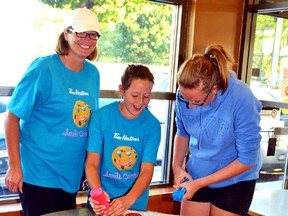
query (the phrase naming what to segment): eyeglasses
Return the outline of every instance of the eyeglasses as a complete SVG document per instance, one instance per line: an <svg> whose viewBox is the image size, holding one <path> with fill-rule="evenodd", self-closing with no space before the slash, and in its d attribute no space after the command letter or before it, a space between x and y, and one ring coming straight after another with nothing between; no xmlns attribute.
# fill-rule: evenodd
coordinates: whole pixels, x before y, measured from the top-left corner
<svg viewBox="0 0 288 216"><path fill-rule="evenodd" d="M210 94L213 87L214 86L212 86L205 97L202 101L201 103L195 101L191 101L187 100L181 95L180 91L178 91L177 96L178 100L182 101L183 102L187 103L188 107L189 105L202 106L203 106L207 99L209 95Z"/></svg>
<svg viewBox="0 0 288 216"><path fill-rule="evenodd" d="M88 35L91 40L97 40L102 36L97 32L92 33L82 32L77 32L73 29L69 28L68 30L76 34L77 37L82 38L86 38L87 36Z"/></svg>

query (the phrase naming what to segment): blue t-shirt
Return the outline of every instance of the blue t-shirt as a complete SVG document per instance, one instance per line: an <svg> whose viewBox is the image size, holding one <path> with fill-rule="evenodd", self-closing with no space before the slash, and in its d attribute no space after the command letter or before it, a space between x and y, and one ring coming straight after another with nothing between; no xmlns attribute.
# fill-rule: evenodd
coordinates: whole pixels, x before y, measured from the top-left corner
<svg viewBox="0 0 288 216"><path fill-rule="evenodd" d="M97 68L92 64L85 60L83 70L77 73L71 71L64 66L57 53L49 56L37 58L29 67L17 86L8 105L8 110L21 119L20 124L20 152L21 162L24 178L24 182L39 186L53 188L60 188L68 192L73 193L78 191L80 187L80 181L84 170L89 120L92 112L98 108L98 101L100 93L99 72Z"/></svg>
<svg viewBox="0 0 288 216"><path fill-rule="evenodd" d="M261 138L260 131L260 118L261 104L253 94L248 86L241 81L236 79L234 71L229 78L229 85L223 96L221 91L218 92L214 101L210 105L188 109L187 103L177 100L175 105L176 117L177 134L189 138L190 157L186 165L188 171L192 178L196 179L207 176L219 170L235 160L246 165L255 165L253 168L235 177L209 186L212 187L222 187L242 181L257 179L261 165L260 142Z"/></svg>
<svg viewBox="0 0 288 216"><path fill-rule="evenodd" d="M101 161L99 173L102 187L109 195L111 199L113 199L124 195L130 191L139 175L141 165L143 162L156 163L156 158L161 136L160 123L152 114L148 109L144 109L140 116L135 119L126 119L120 112L119 107L118 109L119 102L115 102L101 108L94 113L93 114L90 122L89 131L88 144L87 151L101 154ZM138 200L132 205L130 209L139 210L146 210L148 201L149 187L148 187Z"/></svg>

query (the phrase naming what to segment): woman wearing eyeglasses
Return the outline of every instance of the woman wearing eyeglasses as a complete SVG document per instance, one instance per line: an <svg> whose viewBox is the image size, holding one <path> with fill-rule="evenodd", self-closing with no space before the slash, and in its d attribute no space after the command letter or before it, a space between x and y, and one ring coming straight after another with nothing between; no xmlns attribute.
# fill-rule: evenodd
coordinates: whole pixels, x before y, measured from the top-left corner
<svg viewBox="0 0 288 216"><path fill-rule="evenodd" d="M187 191L181 203L181 215L198 216L210 216L223 215L228 216L247 215L252 199L261 164L260 153L260 118L261 104L255 97L248 86L236 78L236 74L228 68L233 62L231 56L219 45L210 45L203 55L197 54L183 63L179 70L177 79L179 87L177 91L176 106L175 104L177 130L174 141L173 169L175 181L175 188L185 187ZM183 165L185 157L190 154L184 170ZM182 182L188 177L189 182Z"/></svg>
<svg viewBox="0 0 288 216"><path fill-rule="evenodd" d="M59 36L55 54L37 58L31 64L15 89L8 107L8 112L5 124L5 129L9 161L9 167L5 179L5 183L10 191L19 193L24 216L38 216L46 213L76 208L76 196L79 189L82 175L84 171L86 141L88 133L88 125L91 113L98 108L98 100L100 92L99 70L90 62L96 59L98 53L96 44L100 36L98 19L94 12L84 8L72 11L68 18L63 31Z"/></svg>

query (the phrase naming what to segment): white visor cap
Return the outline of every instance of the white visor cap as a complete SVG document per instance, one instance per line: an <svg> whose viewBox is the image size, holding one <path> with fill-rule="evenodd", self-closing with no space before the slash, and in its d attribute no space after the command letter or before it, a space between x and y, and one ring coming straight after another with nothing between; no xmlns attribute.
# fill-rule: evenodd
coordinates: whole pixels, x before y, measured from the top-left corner
<svg viewBox="0 0 288 216"><path fill-rule="evenodd" d="M95 31L101 34L100 31L98 18L95 13L90 10L86 8L79 8L70 12L70 13L65 23L65 28L72 26L72 27L76 32Z"/></svg>

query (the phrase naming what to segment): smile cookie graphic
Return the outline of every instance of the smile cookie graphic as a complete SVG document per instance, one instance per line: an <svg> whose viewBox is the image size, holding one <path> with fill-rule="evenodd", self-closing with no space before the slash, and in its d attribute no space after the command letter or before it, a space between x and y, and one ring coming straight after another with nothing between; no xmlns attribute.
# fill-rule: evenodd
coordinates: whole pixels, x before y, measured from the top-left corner
<svg viewBox="0 0 288 216"><path fill-rule="evenodd" d="M114 165L117 169L121 171L124 170L129 170L133 167L137 160L137 155L136 151L132 148L128 146L120 146L115 149L112 154L112 160Z"/></svg>
<svg viewBox="0 0 288 216"><path fill-rule="evenodd" d="M84 126L85 126L88 121L90 117L90 114L91 110L89 105L82 101L76 101L76 102L73 109L73 119L76 126L80 128Z"/></svg>

